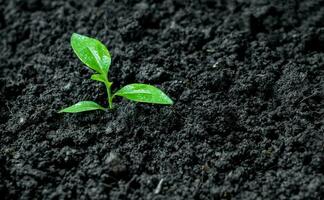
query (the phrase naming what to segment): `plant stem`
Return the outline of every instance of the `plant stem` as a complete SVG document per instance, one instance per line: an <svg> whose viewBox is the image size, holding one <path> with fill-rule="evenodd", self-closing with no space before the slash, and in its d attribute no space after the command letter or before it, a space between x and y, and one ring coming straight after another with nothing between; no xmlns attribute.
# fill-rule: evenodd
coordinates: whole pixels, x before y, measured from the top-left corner
<svg viewBox="0 0 324 200"><path fill-rule="evenodd" d="M113 109L112 99L111 90L111 84L107 85L106 84L107 89L108 99L109 108L112 109Z"/></svg>
<svg viewBox="0 0 324 200"><path fill-rule="evenodd" d="M109 109L113 109L113 105L112 102L113 96L111 94L111 87L112 83L108 81L108 80L107 78L104 82L104 83L106 87L108 99Z"/></svg>

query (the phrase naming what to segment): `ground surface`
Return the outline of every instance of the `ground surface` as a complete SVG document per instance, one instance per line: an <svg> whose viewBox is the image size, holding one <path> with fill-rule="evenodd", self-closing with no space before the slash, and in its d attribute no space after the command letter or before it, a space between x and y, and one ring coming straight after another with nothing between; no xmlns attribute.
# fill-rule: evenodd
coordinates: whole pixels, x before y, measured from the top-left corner
<svg viewBox="0 0 324 200"><path fill-rule="evenodd" d="M324 128L323 124L324 46L324 0L249 0L152 1L12 0L0 0L0 196L5 199L227 199L324 199ZM69 44L69 39L73 31L98 38L108 46L113 56L110 76L116 89L128 83L141 82L157 85L170 95L175 102L173 107L137 104L118 98L115 111L74 114L57 114L59 109L81 100L93 100L106 105L104 87L88 79L91 74L74 55Z"/></svg>

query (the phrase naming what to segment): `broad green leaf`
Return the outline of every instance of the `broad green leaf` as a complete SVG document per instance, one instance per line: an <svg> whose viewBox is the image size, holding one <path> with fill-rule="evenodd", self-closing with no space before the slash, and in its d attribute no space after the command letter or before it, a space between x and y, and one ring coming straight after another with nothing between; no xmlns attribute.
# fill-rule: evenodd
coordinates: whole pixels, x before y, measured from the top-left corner
<svg viewBox="0 0 324 200"><path fill-rule="evenodd" d="M101 110L105 110L105 108L104 108L98 104L94 102L90 101L81 101L71 106L61 110L60 109L59 113L67 112L65 113L75 113L87 111L96 110L100 109Z"/></svg>
<svg viewBox="0 0 324 200"><path fill-rule="evenodd" d="M122 88L113 95L121 96L130 100L140 102L148 103L165 104L173 104L173 101L163 92L159 89L151 85L144 84L140 84L136 83L137 84L133 84L127 85Z"/></svg>
<svg viewBox="0 0 324 200"><path fill-rule="evenodd" d="M93 80L99 81L104 83L105 81L105 80L101 74L93 74L91 77L92 81Z"/></svg>
<svg viewBox="0 0 324 200"><path fill-rule="evenodd" d="M99 73L101 73L107 75L111 62L111 56L104 44L97 40L92 38L75 33L73 33L71 39L71 45L75 53L82 62L90 68L94 70Z"/></svg>

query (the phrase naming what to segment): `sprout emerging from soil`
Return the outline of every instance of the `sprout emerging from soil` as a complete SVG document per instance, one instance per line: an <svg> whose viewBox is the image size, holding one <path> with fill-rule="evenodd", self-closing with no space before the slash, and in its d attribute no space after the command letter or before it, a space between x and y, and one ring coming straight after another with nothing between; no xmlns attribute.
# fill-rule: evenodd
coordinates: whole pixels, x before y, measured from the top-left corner
<svg viewBox="0 0 324 200"><path fill-rule="evenodd" d="M136 83L130 84L123 87L119 90L116 93L112 94L111 87L113 83L109 81L108 76L109 68L111 64L111 56L107 48L99 41L95 39L89 37L74 33L71 38L71 45L75 53L82 62L88 67L96 72L96 73L91 76L91 79L97 81L102 82L105 86L107 91L108 99L108 109L92 101L82 101L75 104L59 111L59 113L65 112L68 113L74 113L95 110L100 110L113 109L113 100L115 96L120 96L133 101L147 103L161 104L170 105L174 102L163 92L159 89L151 85L146 84Z"/></svg>

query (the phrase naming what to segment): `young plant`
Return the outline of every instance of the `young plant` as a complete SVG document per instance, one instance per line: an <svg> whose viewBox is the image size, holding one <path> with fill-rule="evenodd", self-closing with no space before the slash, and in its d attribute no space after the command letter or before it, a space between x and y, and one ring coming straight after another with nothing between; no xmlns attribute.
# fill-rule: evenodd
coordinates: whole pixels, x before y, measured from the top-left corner
<svg viewBox="0 0 324 200"><path fill-rule="evenodd" d="M112 95L111 88L113 83L109 81L108 74L111 63L111 56L109 52L105 46L98 40L74 33L71 38L71 45L75 53L80 60L88 67L96 72L96 73L91 76L91 79L97 81L102 82L105 86L107 91L108 101L108 109L92 101L82 101L75 104L59 111L59 113L65 112L68 113L74 113L95 110L100 110L113 109L113 100L115 96L120 96L133 101L147 103L161 104L170 105L174 102L163 92L159 89L151 85L136 83L130 84L123 87Z"/></svg>

